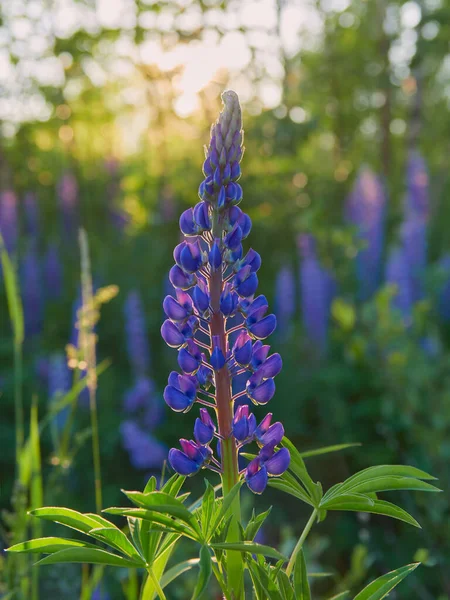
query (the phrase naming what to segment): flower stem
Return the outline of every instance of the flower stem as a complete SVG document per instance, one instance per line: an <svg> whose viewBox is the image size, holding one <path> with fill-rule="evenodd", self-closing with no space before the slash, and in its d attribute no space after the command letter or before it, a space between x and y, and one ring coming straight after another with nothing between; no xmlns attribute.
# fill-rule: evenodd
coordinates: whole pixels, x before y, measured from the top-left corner
<svg viewBox="0 0 450 600"><path fill-rule="evenodd" d="M222 369L214 371L218 425L218 432L222 436L221 445L222 469L222 488L224 499L239 479L238 457L236 443L232 432L233 410L233 402L231 384L231 377L226 364ZM223 281L221 269L211 274L209 283L212 313L210 324L211 339L216 335L219 342L219 346L224 356L227 356L228 346L228 339L225 327L225 321L220 309L220 298L223 287ZM235 600L244 600L243 572L244 572L241 552L227 551L227 579L229 587ZM238 542L240 534L239 526L240 520L240 498L238 492L228 512L234 516L228 531L227 542ZM221 238L222 226L217 212L214 216L213 229L213 238Z"/></svg>
<svg viewBox="0 0 450 600"><path fill-rule="evenodd" d="M300 537L290 557L288 565L286 569L286 574L289 578L292 573L295 563L298 554L302 548L305 541L315 521L317 514L317 509L314 509Z"/></svg>

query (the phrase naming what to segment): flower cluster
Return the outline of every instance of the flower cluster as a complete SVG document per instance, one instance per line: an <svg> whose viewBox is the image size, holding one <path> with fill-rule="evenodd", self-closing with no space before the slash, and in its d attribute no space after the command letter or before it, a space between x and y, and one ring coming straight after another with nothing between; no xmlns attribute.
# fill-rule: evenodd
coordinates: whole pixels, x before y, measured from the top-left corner
<svg viewBox="0 0 450 600"><path fill-rule="evenodd" d="M199 188L200 203L181 214L180 229L186 238L174 250L175 263L170 272L170 280L176 291L176 297L166 296L163 305L167 318L160 331L168 346L178 349L178 363L182 373L172 372L164 392L164 400L176 412L188 412L196 402L203 405L194 428L194 440L180 440L182 450L172 449L169 453L169 461L174 470L183 475L192 475L205 466L222 474L231 468L227 461L237 464L237 454L243 445L256 440L260 448L259 453L237 477L244 475L249 488L256 493L262 493L270 476L281 475L288 468L290 457L286 448L277 449L285 432L280 422L271 425L271 413L258 425L247 404L241 404L245 396L255 405L266 405L275 393L274 377L281 371L282 361L278 354L269 355L270 347L262 342L276 329L276 315L268 314L268 302L263 295L256 296L261 258L252 248L244 255L242 243L251 231L251 220L238 206L242 199L242 189L238 182L241 174L240 162L243 154L243 136L240 105L236 93L228 91L223 94L224 109L212 127L210 144L205 150L206 158L203 165L204 179ZM218 439L216 459L210 446L214 439ZM236 384L246 374L243 389L237 391ZM217 425L210 413L215 412Z"/></svg>

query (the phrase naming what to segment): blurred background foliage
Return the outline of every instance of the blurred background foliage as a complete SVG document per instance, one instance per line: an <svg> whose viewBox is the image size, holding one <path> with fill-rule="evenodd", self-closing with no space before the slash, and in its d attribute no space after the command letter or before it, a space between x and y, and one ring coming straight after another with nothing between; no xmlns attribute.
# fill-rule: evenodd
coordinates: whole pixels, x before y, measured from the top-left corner
<svg viewBox="0 0 450 600"><path fill-rule="evenodd" d="M0 230L19 275L25 322L23 385L26 415L35 396L40 416L83 374L84 366L76 359L77 313L80 303L80 261L77 231L82 224L88 234L95 289L117 284L120 294L104 305L96 327L98 359L110 358L111 366L99 377L98 402L104 506L120 502L120 488L141 488L150 473L159 472L168 447L190 427L165 409L161 392L176 361L160 339L163 296L170 292L167 275L179 237L178 214L196 201L201 176L202 147L219 109L221 91L230 86L238 92L245 110L244 207L253 220L251 244L263 257L260 289L274 305L281 326L273 342L285 363L272 409L301 450L339 442L361 442L361 449L310 460L314 476L329 486L358 468L381 463L408 463L434 473L448 491L450 448L450 165L450 5L448 0L168 0L3 0L0 4ZM314 593L337 592L365 581L370 566L372 575L418 559L426 564L400 587L395 598L450 599L450 528L448 494L431 498L404 496L405 507L423 524L422 532L381 518L339 514L331 518L312 536L307 551L319 570L332 571L333 577L314 580ZM88 401L83 391L72 414L62 413L42 438L44 502L93 511L94 494ZM14 384L10 329L3 283L0 290L1 507L5 510L2 529L6 546L21 486L14 485ZM276 505L263 536L289 550L306 518L290 500L273 491L256 500L259 508ZM79 568L42 569L40 585L50 598L79 596ZM118 600L126 586L113 584L112 573L103 592ZM174 586L171 598L187 598L185 589Z"/></svg>

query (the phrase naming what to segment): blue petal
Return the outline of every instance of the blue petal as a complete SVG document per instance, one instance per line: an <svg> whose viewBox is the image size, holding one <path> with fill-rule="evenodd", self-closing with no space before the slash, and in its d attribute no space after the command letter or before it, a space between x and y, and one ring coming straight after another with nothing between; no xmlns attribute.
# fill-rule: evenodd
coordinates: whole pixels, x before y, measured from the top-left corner
<svg viewBox="0 0 450 600"><path fill-rule="evenodd" d="M172 467L175 471L181 475L188 476L192 475L196 473L200 470L201 466L192 460L187 457L184 453L177 449L173 448L169 451L168 458L169 462Z"/></svg>

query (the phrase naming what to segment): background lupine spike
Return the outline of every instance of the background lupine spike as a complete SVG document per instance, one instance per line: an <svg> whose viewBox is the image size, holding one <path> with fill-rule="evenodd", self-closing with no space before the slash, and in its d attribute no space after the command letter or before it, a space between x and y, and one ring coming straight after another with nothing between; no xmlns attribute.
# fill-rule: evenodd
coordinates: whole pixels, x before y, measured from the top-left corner
<svg viewBox="0 0 450 600"><path fill-rule="evenodd" d="M413 293L411 287L411 279L408 260L402 247L397 247L390 254L386 267L386 283L395 286L395 295L392 303L395 309L399 311L409 324L413 305Z"/></svg>
<svg viewBox="0 0 450 600"><path fill-rule="evenodd" d="M43 292L41 263L34 244L31 244L23 259L21 271L23 308L24 312L25 330L27 336L31 337L40 333L43 325L43 312L44 308L43 301Z"/></svg>
<svg viewBox="0 0 450 600"><path fill-rule="evenodd" d="M329 319L332 301L335 293L335 284L329 272L321 266L316 254L314 237L302 235L298 239L298 244L301 254L300 281L302 316L303 323L307 337L316 349L319 356L326 353L328 342Z"/></svg>
<svg viewBox="0 0 450 600"><path fill-rule="evenodd" d="M355 260L357 277L359 285L359 292L361 299L365 300L371 297L379 287L382 279L382 266L385 232L385 221L387 201L383 184L371 169L363 166L359 172L352 191L347 200L345 207L345 217L347 222L357 228L358 237L364 247L359 250Z"/></svg>
<svg viewBox="0 0 450 600"><path fill-rule="evenodd" d="M147 335L147 331L143 306L140 294L137 290L132 290L128 294L124 305L126 344L129 361L136 375L144 375L148 371L150 363L150 350Z"/></svg>
<svg viewBox="0 0 450 600"><path fill-rule="evenodd" d="M39 209L36 195L31 192L27 192L25 195L23 200L25 216L26 231L32 238L37 239L39 234L40 226L40 220Z"/></svg>
<svg viewBox="0 0 450 600"><path fill-rule="evenodd" d="M277 324L278 334L281 339L285 339L288 335L292 325L292 321L294 317L296 308L296 285L293 271L290 266L284 265L277 274L275 288L276 310Z"/></svg>
<svg viewBox="0 0 450 600"><path fill-rule="evenodd" d="M63 289L63 266L59 254L57 246L54 244L50 244L47 250L44 260L44 278L47 297L53 299L58 299L61 297Z"/></svg>
<svg viewBox="0 0 450 600"><path fill-rule="evenodd" d="M71 386L71 376L70 371L67 365L66 358L64 354L61 352L52 355L49 360L48 373L48 398L51 405L55 404L59 398L60 398L70 390ZM70 410L69 406L63 409L64 410L59 411L55 418L56 430L61 431L66 423Z"/></svg>
<svg viewBox="0 0 450 600"><path fill-rule="evenodd" d="M17 199L15 193L11 190L5 190L0 195L0 230L6 249L10 254L14 252L17 244L18 226Z"/></svg>
<svg viewBox="0 0 450 600"><path fill-rule="evenodd" d="M205 178L199 188L201 203L183 213L180 219L180 229L185 236L197 236L194 243L183 241L174 250L175 265L170 272L170 281L177 290L177 300L168 296L162 304L167 318L161 326L161 335L168 345L178 349L178 362L183 374L172 372L164 392L164 401L176 412L187 412L207 394L217 411L217 426L203 407L193 429L196 442L180 439L181 450L172 448L169 453L169 462L174 470L183 475L193 475L203 468L209 468L222 474L224 494L239 480L238 452L242 445L256 441L261 448L257 459L247 467L245 478L250 489L256 493L263 493L269 477L281 475L289 466L289 453L274 450L281 440L279 423L266 436L260 431L256 439L256 420L247 405L234 404L244 402L244 395L255 404L267 404L275 394L274 378L281 369L281 358L276 354L269 357L269 346L263 346L259 340L268 337L276 327L276 316L268 313L268 303L263 295L254 299L258 284L256 272L261 264L260 256L252 249L244 256L242 242L251 231L251 219L235 205L242 200L242 190L236 182L241 174L239 163L242 157L242 113L236 93L229 90L222 95L224 107L211 131L211 140L205 152L206 158L202 168ZM220 462L214 457L210 444L215 436L220 438L217 448Z"/></svg>
<svg viewBox="0 0 450 600"><path fill-rule="evenodd" d="M429 182L428 170L424 159L420 153L416 150L411 150L408 157L406 177L405 215L413 215L423 219L428 220L430 213Z"/></svg>

